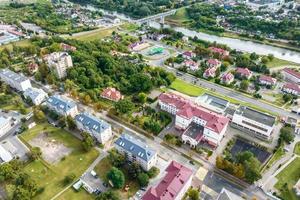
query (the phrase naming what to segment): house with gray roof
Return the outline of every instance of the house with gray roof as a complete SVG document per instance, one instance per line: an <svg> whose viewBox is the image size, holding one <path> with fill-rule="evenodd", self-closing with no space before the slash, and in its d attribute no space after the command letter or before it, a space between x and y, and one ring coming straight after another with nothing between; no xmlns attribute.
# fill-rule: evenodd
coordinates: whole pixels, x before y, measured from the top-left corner
<svg viewBox="0 0 300 200"><path fill-rule="evenodd" d="M89 133L90 135L96 139L99 143L104 144L109 140L111 139L113 135L112 133L112 129L110 124L103 120L99 119L96 117L90 114L86 113L80 113L75 117L75 121L78 129L81 131Z"/></svg>
<svg viewBox="0 0 300 200"><path fill-rule="evenodd" d="M8 69L0 69L0 79L11 87L14 88L19 91L23 92L27 89L31 87L31 83L29 79Z"/></svg>
<svg viewBox="0 0 300 200"><path fill-rule="evenodd" d="M24 93L23 94L25 98L27 98L31 99L32 103L35 105L40 105L48 96L46 92L44 92L44 90L36 88L32 88L34 87L26 89Z"/></svg>
<svg viewBox="0 0 300 200"><path fill-rule="evenodd" d="M69 98L58 95L54 95L47 99L46 104L49 109L54 111L58 114L64 116L70 116L74 118L78 113L78 111L76 103L70 99Z"/></svg>
<svg viewBox="0 0 300 200"><path fill-rule="evenodd" d="M157 160L157 152L152 149L145 144L145 143L138 139L128 135L129 134L122 134L115 142L115 147L119 153L124 154L129 161L139 163L143 169L147 171L149 170L156 164Z"/></svg>

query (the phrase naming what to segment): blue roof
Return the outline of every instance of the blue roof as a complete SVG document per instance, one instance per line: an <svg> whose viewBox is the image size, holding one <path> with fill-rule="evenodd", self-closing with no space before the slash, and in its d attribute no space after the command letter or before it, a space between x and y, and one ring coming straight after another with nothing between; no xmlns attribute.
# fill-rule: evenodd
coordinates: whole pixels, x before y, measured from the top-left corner
<svg viewBox="0 0 300 200"><path fill-rule="evenodd" d="M157 153L146 145L146 144L139 140L133 137L126 134L122 134L115 142L115 145L117 145L122 148L128 152L131 152L131 154L137 157L139 157L148 162L148 161Z"/></svg>
<svg viewBox="0 0 300 200"><path fill-rule="evenodd" d="M93 130L99 133L100 134L111 126L111 125L106 122L106 121L99 119L92 115L87 113L81 113L75 117L75 120L80 123L82 124L90 130Z"/></svg>
<svg viewBox="0 0 300 200"><path fill-rule="evenodd" d="M29 79L24 76L23 76L12 71L8 69L0 69L0 74L1 74L9 79L11 79L11 80L20 82L20 83L24 81L29 80Z"/></svg>
<svg viewBox="0 0 300 200"><path fill-rule="evenodd" d="M56 95L52 95L54 96L49 97L47 101L50 104L54 107L55 107L59 110L64 110L62 111L66 112L71 109L75 107L76 105L76 103L69 99L61 97L62 96Z"/></svg>

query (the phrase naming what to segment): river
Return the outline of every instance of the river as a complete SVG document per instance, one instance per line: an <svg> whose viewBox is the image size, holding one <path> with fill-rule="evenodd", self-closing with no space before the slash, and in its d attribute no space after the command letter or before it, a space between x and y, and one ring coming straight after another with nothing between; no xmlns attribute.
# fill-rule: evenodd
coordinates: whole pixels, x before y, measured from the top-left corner
<svg viewBox="0 0 300 200"><path fill-rule="evenodd" d="M271 54L280 59L300 64L300 52L290 50L283 48L273 46L254 42L231 38L207 34L202 32L198 32L182 27L171 26L175 31L182 32L185 36L192 37L197 36L199 39L211 42L215 42L226 45L231 48L236 50L250 53L254 52L260 55L266 55ZM132 19L126 15L115 12L105 11L107 10L99 9L105 14L112 14L118 17L123 20L132 21ZM156 28L160 28L160 24L156 22L150 22L150 27ZM88 8L94 10L95 8L88 6ZM168 25L163 25L166 27L171 27Z"/></svg>

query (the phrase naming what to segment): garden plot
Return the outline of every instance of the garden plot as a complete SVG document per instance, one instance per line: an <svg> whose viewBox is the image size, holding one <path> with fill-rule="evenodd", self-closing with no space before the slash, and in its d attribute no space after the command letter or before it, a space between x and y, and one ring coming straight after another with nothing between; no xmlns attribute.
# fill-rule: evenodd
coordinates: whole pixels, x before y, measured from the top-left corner
<svg viewBox="0 0 300 200"><path fill-rule="evenodd" d="M55 164L59 162L62 158L68 155L72 152L72 148L68 148L61 143L49 137L47 132L42 132L44 133L41 133L37 136L29 141L29 143L31 146L38 147L40 148L42 152L42 156L44 160L51 164Z"/></svg>

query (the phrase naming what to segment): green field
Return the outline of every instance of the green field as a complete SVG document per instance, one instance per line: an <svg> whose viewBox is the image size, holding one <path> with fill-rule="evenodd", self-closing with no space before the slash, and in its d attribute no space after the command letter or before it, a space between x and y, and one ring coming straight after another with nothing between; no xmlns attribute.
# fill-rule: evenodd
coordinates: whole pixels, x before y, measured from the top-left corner
<svg viewBox="0 0 300 200"><path fill-rule="evenodd" d="M266 64L268 68L273 68L287 66L298 66L299 64L293 62L280 59L276 58L274 58L274 59Z"/></svg>
<svg viewBox="0 0 300 200"><path fill-rule="evenodd" d="M300 177L300 158L298 157L292 162L275 177L279 180L278 181L274 187L280 191L280 197L285 200L295 200L299 199L296 195L293 189L293 187L299 179Z"/></svg>
<svg viewBox="0 0 300 200"><path fill-rule="evenodd" d="M126 192L122 189L120 190L116 190L116 192L118 192L122 200L123 199L128 199L134 195L139 189L139 186L137 182L129 180L128 173L124 170L121 169L123 172L125 176L125 185L129 185L130 188L128 192ZM99 176L102 180L107 181L107 179L106 175L111 168L113 167L108 157L107 157L103 159L102 159L94 169Z"/></svg>
<svg viewBox="0 0 300 200"><path fill-rule="evenodd" d="M66 36L72 38L84 41L89 41L102 39L108 36L111 36L112 32L116 30L116 28L110 28L108 29L98 29L90 31L82 32L75 34L74 34L71 36Z"/></svg>
<svg viewBox="0 0 300 200"><path fill-rule="evenodd" d="M300 142L296 143L294 150L294 153L300 156Z"/></svg>
<svg viewBox="0 0 300 200"><path fill-rule="evenodd" d="M44 187L45 191L41 194L35 197L35 199L50 199L66 187L62 183L63 178L70 174L75 174L78 179L82 174L88 167L96 158L98 156L99 152L94 149L87 153L83 150L81 145L81 141L79 140L69 133L59 128L54 127L46 123L42 123L44 124L39 124L33 128L25 132L21 135L21 139L27 142L34 138L42 132L47 132L49 137L54 140L63 144L67 147L72 149L72 152L58 163L54 165L50 165L43 160L39 160L29 163L23 170L30 175L37 183L38 187ZM71 197L73 195L70 191L63 195L67 199L73 199L66 196L70 193Z"/></svg>
<svg viewBox="0 0 300 200"><path fill-rule="evenodd" d="M187 13L185 8L181 8L176 11L175 15L169 16L166 18L166 21L172 24L181 25L182 25L188 21L188 18Z"/></svg>
<svg viewBox="0 0 300 200"><path fill-rule="evenodd" d="M274 163L282 157L285 153L282 146L281 147L280 146L272 156L271 158L267 163L262 169L262 171L266 171L265 170L270 168Z"/></svg>
<svg viewBox="0 0 300 200"><path fill-rule="evenodd" d="M212 91L199 86L196 86L188 83L180 79L176 79L170 86L170 88L187 95L196 97L206 93L222 98L228 101L233 104L239 104L250 107L257 110L277 116L277 114L264 110L264 109L254 105L234 99Z"/></svg>

